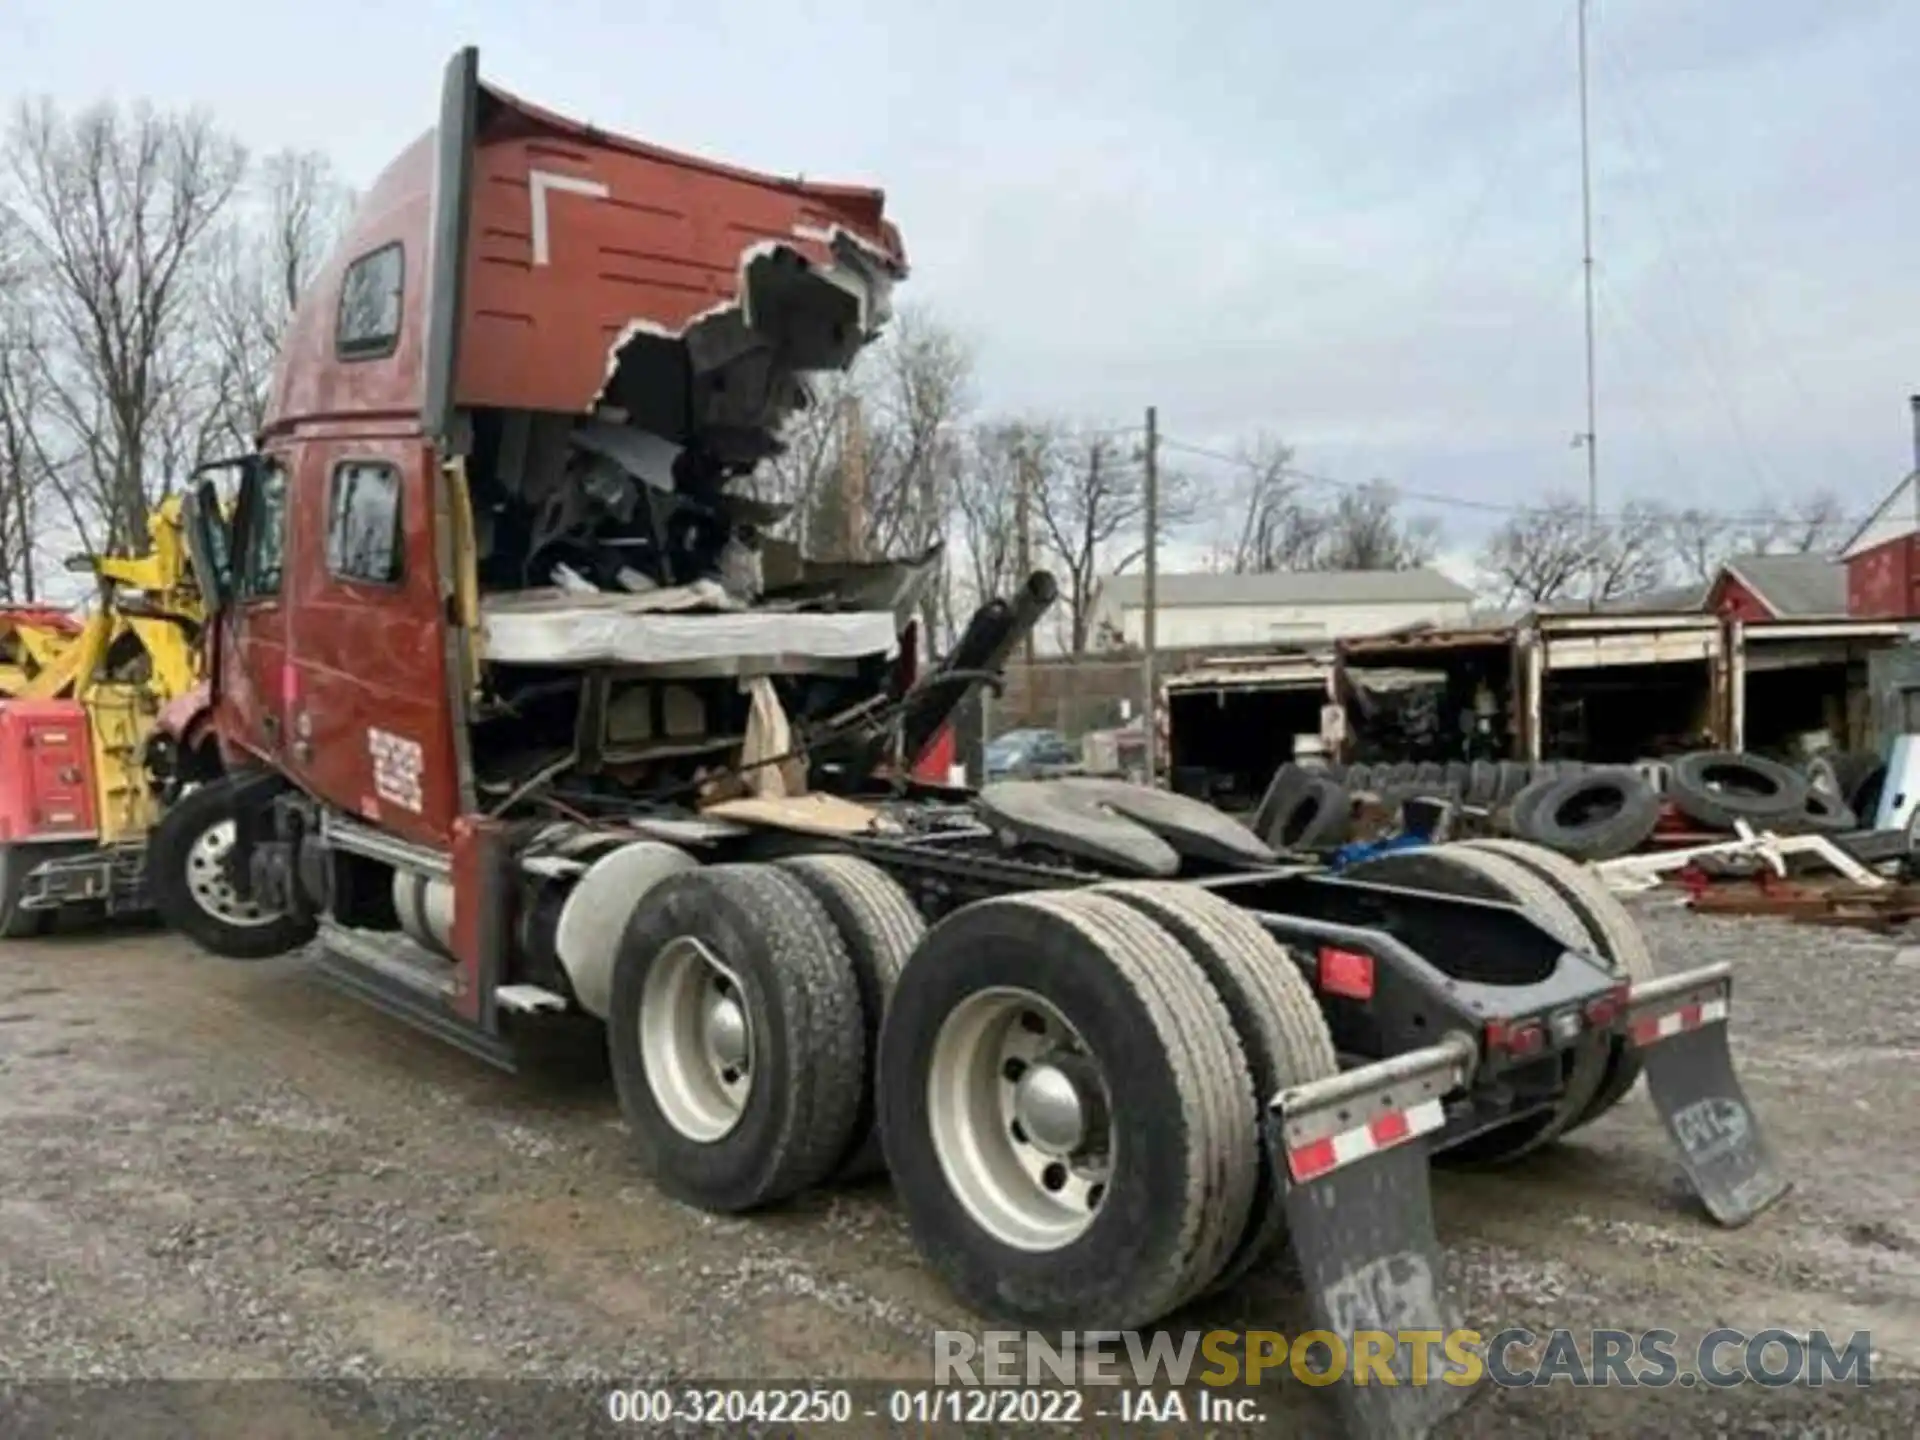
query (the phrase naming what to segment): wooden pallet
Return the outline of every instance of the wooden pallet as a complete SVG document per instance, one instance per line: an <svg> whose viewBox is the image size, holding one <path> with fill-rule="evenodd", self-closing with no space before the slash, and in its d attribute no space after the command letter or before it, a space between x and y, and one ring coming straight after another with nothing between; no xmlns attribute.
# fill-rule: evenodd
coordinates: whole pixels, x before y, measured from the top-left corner
<svg viewBox="0 0 1920 1440"><path fill-rule="evenodd" d="M1790 919L1800 923L1893 929L1920 918L1920 885L1904 884L1870 887L1843 880L1821 883L1782 881L1770 876L1761 881L1718 884L1696 890L1689 903L1696 912L1729 916L1767 916Z"/></svg>

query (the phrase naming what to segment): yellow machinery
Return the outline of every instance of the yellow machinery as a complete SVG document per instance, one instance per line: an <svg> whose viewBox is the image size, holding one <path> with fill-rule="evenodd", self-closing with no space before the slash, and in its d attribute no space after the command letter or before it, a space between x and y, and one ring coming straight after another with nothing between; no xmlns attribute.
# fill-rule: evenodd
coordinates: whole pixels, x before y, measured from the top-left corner
<svg viewBox="0 0 1920 1440"><path fill-rule="evenodd" d="M38 934L64 906L80 904L117 911L145 908L141 846L160 805L146 776L144 747L164 706L195 687L203 609L182 542L180 501L167 499L148 516L148 549L138 556L88 555L69 562L69 568L91 572L99 591L93 606L78 619L45 609L0 610L0 937Z"/></svg>

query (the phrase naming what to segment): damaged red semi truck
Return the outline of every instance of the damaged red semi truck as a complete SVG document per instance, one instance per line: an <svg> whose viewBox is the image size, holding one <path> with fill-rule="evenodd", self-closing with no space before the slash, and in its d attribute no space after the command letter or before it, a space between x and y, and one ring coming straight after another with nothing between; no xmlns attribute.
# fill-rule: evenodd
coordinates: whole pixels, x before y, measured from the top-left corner
<svg viewBox="0 0 1920 1440"><path fill-rule="evenodd" d="M482 84L470 49L449 65L437 125L382 174L292 324L257 453L240 460L230 518L202 483L187 528L214 619L207 715L224 773L182 792L149 843L149 890L171 924L217 954L252 959L314 945L319 972L373 1004L503 1066L555 1033L606 1046L637 1160L666 1192L709 1210L745 1211L885 1164L926 1260L980 1313L1043 1329L1143 1327L1292 1246L1316 1325L1340 1333L1449 1327L1428 1195L1430 1159L1501 1163L1544 1148L1620 1102L1642 1073L1694 1188L1717 1220L1743 1223L1785 1191L1730 1064L1726 966L1658 978L1630 915L1583 869L1513 842L1471 842L1385 856L1337 874L1275 855L1239 823L1190 799L1084 777L958 789L919 778L955 710L997 674L1055 594L1045 574L982 609L934 665L914 620L937 559L818 563L775 537L784 511L751 489L814 372L844 369L882 328L906 259L879 192L758 176L589 129ZM1350 1424L1365 1434L1417 1434L1463 1398L1456 1386L1416 1385L1403 1348L1396 1386L1336 1387Z"/></svg>

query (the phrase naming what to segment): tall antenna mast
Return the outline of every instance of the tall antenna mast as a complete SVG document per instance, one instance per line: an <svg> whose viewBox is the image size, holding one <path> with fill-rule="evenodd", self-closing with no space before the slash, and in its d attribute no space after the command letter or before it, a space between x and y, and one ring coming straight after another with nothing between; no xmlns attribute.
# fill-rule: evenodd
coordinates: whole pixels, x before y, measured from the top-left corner
<svg viewBox="0 0 1920 1440"><path fill-rule="evenodd" d="M1584 299L1586 429L1582 438L1586 455L1588 489L1587 530L1590 567L1590 608L1598 608L1600 586L1600 535L1598 501L1597 408L1595 345L1595 307L1589 94L1588 28L1589 0L1577 0Z"/></svg>

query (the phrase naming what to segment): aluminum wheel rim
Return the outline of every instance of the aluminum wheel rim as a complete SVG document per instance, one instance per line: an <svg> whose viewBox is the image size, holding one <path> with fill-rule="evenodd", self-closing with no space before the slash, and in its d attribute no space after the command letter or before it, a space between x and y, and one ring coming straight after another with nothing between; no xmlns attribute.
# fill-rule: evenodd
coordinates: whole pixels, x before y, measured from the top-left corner
<svg viewBox="0 0 1920 1440"><path fill-rule="evenodd" d="M186 864L187 889L201 909L231 926L250 927L271 923L277 916L253 901L242 897L234 887L227 871L227 860L236 840L236 828L233 820L223 820L209 827L198 836L189 848Z"/></svg>
<svg viewBox="0 0 1920 1440"><path fill-rule="evenodd" d="M975 993L948 1015L935 1039L928 1078L928 1112L932 1144L949 1186L974 1221L1001 1243L1028 1252L1050 1252L1072 1244L1089 1230L1104 1204L1112 1172L1114 1144L1109 1087L1095 1057L1077 1031L1049 1001L1024 989L1005 987Z"/></svg>
<svg viewBox="0 0 1920 1440"><path fill-rule="evenodd" d="M638 1023L642 1064L650 1089L663 1116L676 1131L699 1143L715 1143L733 1130L743 1117L752 1087L754 1047L750 1018L739 977L696 937L682 936L669 941L656 955L643 986Z"/></svg>

